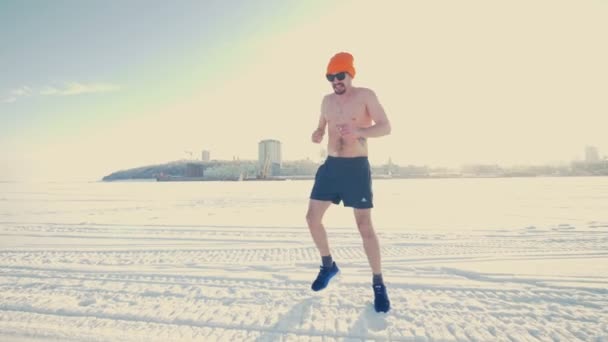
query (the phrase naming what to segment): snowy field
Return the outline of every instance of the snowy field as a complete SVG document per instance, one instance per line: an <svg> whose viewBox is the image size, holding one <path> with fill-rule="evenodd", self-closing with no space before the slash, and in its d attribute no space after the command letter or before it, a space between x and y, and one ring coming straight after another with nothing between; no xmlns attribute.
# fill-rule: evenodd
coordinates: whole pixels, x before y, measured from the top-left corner
<svg viewBox="0 0 608 342"><path fill-rule="evenodd" d="M373 340L408 341L608 341L608 178L580 178L401 180L374 180L376 208L372 217L382 245L384 275L393 308L388 314L375 314L372 305L371 275L350 210L332 205L325 220L334 257L343 273L322 293L310 292L310 284L317 273L320 259L307 230L304 217L312 181L163 183L149 182L79 183L0 183L0 341L350 341Z"/></svg>

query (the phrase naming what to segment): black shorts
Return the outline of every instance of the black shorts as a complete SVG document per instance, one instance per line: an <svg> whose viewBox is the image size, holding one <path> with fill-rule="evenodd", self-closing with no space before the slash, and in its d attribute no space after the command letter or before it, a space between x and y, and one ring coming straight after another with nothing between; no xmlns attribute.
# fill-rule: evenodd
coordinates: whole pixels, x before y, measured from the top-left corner
<svg viewBox="0 0 608 342"><path fill-rule="evenodd" d="M338 204L343 201L345 207L351 207L361 209L373 208L373 201L371 174L371 168L367 157L336 157L328 156L325 162L318 168L310 198L315 200L328 201Z"/></svg>

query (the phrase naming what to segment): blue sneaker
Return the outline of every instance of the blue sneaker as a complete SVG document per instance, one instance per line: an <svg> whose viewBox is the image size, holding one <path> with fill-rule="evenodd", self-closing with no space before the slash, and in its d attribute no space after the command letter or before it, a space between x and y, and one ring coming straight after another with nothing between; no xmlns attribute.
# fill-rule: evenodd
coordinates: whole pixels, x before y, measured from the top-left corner
<svg viewBox="0 0 608 342"><path fill-rule="evenodd" d="M382 312L387 313L390 309L390 302L387 293L386 288L384 284L378 284L373 286L375 300L374 298L374 307L376 312Z"/></svg>
<svg viewBox="0 0 608 342"><path fill-rule="evenodd" d="M339 269L334 261L332 265L333 266L329 267L320 266L320 270L318 276L312 284L311 289L314 291L319 291L323 289L327 286L329 282L335 275L339 273Z"/></svg>

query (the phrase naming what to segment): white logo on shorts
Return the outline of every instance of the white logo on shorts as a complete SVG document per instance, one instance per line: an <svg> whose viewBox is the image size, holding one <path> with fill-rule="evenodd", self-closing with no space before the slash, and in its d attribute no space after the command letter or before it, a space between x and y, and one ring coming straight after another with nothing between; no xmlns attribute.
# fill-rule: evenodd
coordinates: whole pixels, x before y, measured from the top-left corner
<svg viewBox="0 0 608 342"><path fill-rule="evenodd" d="M361 202L367 202L367 200L364 196L361 200Z"/></svg>

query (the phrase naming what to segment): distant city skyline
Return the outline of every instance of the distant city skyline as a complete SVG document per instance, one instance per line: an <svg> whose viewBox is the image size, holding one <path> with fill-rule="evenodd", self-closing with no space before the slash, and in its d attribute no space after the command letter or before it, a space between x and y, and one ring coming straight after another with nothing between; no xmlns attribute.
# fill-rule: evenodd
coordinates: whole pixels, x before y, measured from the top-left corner
<svg viewBox="0 0 608 342"><path fill-rule="evenodd" d="M278 140L269 139L260 141L258 145L259 153L257 160L241 159L235 156L232 160L208 160L208 154L203 155L201 160L192 159L192 153L186 160L172 161L155 165L143 165L139 167L125 170L119 170L103 177L104 181L144 179L155 178L162 181L218 181L223 180L227 181L277 178L284 179L313 179L318 166L322 164L323 160L316 161L311 159L283 160L281 154L281 144ZM431 165L401 165L394 163L391 158L380 164L371 163L373 177L385 179L420 178L478 178L499 177L503 178L522 177L573 177L608 176L608 158L601 159L597 158L597 149L589 145L585 150L588 154L587 160L553 165L544 165L540 164L508 166L495 164L469 164L454 168Z"/></svg>
<svg viewBox="0 0 608 342"><path fill-rule="evenodd" d="M313 161L323 161L327 156L326 148L322 147L319 154L316 158L307 156L296 158L284 158L282 151L282 142L278 140L269 138L261 140L257 143L258 149L258 153L257 158L243 158L239 155L233 155L231 159L246 160L257 160L259 164L263 164L267 156L274 163L280 164L284 161L293 161L309 159ZM569 160L563 160L552 162L535 162L528 164L519 164L520 165L539 165L568 164L574 162L588 162L592 163L604 160L608 160L608 155L602 155L598 148L594 146L587 145L581 152L583 158L576 158ZM463 163L459 165L453 165L450 167L464 167L468 165L480 165L484 164L491 165L514 166L518 164L501 164L493 162L487 163L476 162L475 161L468 163ZM207 150L202 150L202 161L209 161L211 151ZM385 163L392 164L400 164L394 162L392 155L385 161L380 161L374 164L381 164ZM447 165L440 165L418 164L406 163L400 165L423 165L439 167L444 167ZM213 160L229 160L229 158L221 158Z"/></svg>
<svg viewBox="0 0 608 342"><path fill-rule="evenodd" d="M349 51L354 55L357 74L353 85L373 88L392 123L392 135L369 141L370 162L378 164L391 158L395 164L455 167L473 163L508 165L561 163L586 159L585 146L596 146L600 159L608 149L607 120L608 106L608 47L606 41L608 6L598 1L569 2L539 1L490 2L479 0L431 2L286 0L213 2L188 0L172 3L150 0L143 11L140 2L75 1L64 0L34 3L10 0L0 2L0 122L0 180L96 179L117 169L181 159L188 150L200 158L203 147L217 159L255 159L258 153L255 143L269 136L282 142L283 159L319 159L322 145L312 144L310 137L318 122L322 96L332 91L323 75L329 58L338 51Z"/></svg>

